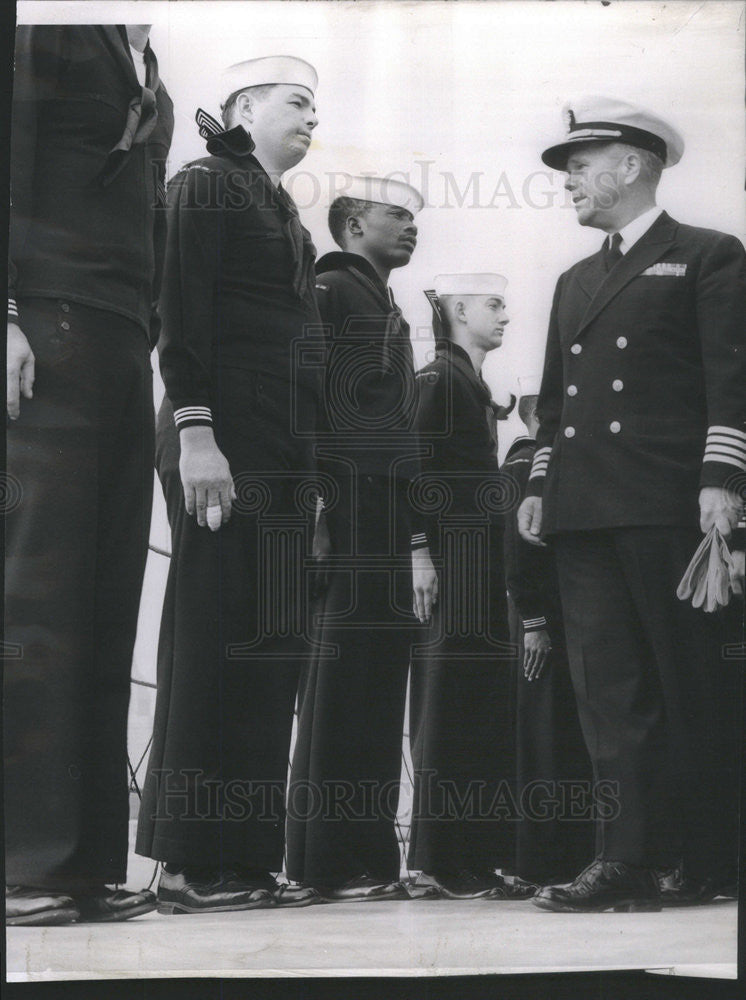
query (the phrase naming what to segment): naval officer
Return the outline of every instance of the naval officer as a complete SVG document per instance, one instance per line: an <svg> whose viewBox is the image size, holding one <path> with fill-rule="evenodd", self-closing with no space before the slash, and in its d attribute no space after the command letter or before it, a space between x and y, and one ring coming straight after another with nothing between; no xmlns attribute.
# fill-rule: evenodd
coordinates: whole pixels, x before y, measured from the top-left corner
<svg viewBox="0 0 746 1000"><path fill-rule="evenodd" d="M335 497L326 496L316 535L329 540L329 584L319 603L318 649L309 663L299 707L298 733L290 781L288 820L288 873L291 878L315 886L331 901L374 901L407 897L399 878L401 856L395 827L408 667L416 622L412 610L413 585L422 618L436 579L423 533L414 536L407 487L419 470L414 369L409 327L389 288L390 273L408 265L418 240L415 218L424 205L421 194L411 186L391 178L343 176L329 211L329 230L341 249L326 255L317 264L317 294L321 316L328 331L329 348L318 433L319 470L333 486Z"/></svg>
<svg viewBox="0 0 746 1000"><path fill-rule="evenodd" d="M660 909L661 901L655 870L682 862L686 876L703 886L698 898L710 898L730 875L730 853L720 848L717 816L722 813L721 738L713 680L720 665L717 620L676 599L675 590L701 538L714 524L727 539L738 519L739 501L731 485L746 467L746 257L736 237L676 222L655 203L661 171L679 162L685 145L677 129L656 114L621 100L590 96L566 107L566 136L542 154L547 166L564 171L579 223L608 234L598 251L559 277L552 307L538 413L537 449L519 519L524 539L537 543L550 536L556 554L571 669L582 727L597 779L617 783L616 809L598 824L597 859L567 887L545 887L534 902L552 910Z"/></svg>
<svg viewBox="0 0 746 1000"><path fill-rule="evenodd" d="M167 393L157 423L157 469L164 490L172 536L172 555L161 625L154 732L139 821L137 852L165 862L157 894L160 912L187 913L308 904L316 894L275 883L283 859L285 786L297 680L304 654L303 513L297 502L313 460L307 430L312 429L317 397L317 366L301 364L296 350L306 328L319 322L314 293L314 248L281 178L306 155L317 120L314 100L317 72L303 59L277 55L230 66L221 79L224 128L203 112L198 112L209 155L184 167L172 180L168 194L168 233L162 301L164 331L159 360Z"/></svg>

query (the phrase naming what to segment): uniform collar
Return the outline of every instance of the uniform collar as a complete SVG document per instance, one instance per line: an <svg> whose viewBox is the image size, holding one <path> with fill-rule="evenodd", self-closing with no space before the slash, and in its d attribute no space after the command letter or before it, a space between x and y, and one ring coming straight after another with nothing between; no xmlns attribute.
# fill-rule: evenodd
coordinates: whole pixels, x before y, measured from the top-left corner
<svg viewBox="0 0 746 1000"><path fill-rule="evenodd" d="M480 374L476 372L470 357L463 348L449 340L438 340L436 344L436 356L445 358L464 375L484 399L484 403L492 403L492 397L489 387Z"/></svg>
<svg viewBox="0 0 746 1000"><path fill-rule="evenodd" d="M639 239L648 231L663 212L662 208L658 206L653 206L652 208L644 212L625 226L619 230L622 240L620 247L622 254L626 254Z"/></svg>
<svg viewBox="0 0 746 1000"><path fill-rule="evenodd" d="M535 446L536 442L536 439L528 435L520 435L514 439L506 453L504 461L506 461L522 448L529 446Z"/></svg>
<svg viewBox="0 0 746 1000"><path fill-rule="evenodd" d="M471 359L469 355L463 348L452 341L447 339L439 339L436 343L436 354L448 357L450 355L452 359L457 358L467 362L475 378L481 378L475 370Z"/></svg>
<svg viewBox="0 0 746 1000"><path fill-rule="evenodd" d="M369 279L374 282L385 295L387 299L391 298L389 288L383 282L373 266L367 259L360 255L346 251L333 251L322 256L317 263L316 268L317 275L334 270L347 270L356 269Z"/></svg>
<svg viewBox="0 0 746 1000"><path fill-rule="evenodd" d="M230 129L211 135L207 140L206 145L208 152L214 155L227 155L237 159L241 159L249 156L255 151L255 144L251 136L240 124Z"/></svg>

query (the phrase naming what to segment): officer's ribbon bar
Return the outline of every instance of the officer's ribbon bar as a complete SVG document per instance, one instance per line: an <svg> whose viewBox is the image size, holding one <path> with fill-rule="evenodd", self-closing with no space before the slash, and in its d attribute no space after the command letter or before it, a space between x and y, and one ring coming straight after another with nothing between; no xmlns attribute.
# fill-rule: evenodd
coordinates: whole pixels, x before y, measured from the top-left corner
<svg viewBox="0 0 746 1000"><path fill-rule="evenodd" d="M660 262L653 265L642 272L643 275L658 276L664 276L683 277L686 275L687 265L684 263Z"/></svg>

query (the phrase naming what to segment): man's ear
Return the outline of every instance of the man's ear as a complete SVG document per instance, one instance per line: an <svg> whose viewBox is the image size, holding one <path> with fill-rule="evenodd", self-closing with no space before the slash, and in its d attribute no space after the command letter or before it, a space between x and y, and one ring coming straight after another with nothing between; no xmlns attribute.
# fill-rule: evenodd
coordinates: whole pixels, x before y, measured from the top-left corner
<svg viewBox="0 0 746 1000"><path fill-rule="evenodd" d="M457 300L454 304L453 310L455 318L460 322L465 323L466 321L465 304L463 300Z"/></svg>
<svg viewBox="0 0 746 1000"><path fill-rule="evenodd" d="M254 118L253 112L254 104L250 95L246 93L240 93L236 100L236 110L240 116L250 122L252 122Z"/></svg>
<svg viewBox="0 0 746 1000"><path fill-rule="evenodd" d="M630 151L624 157L620 165L623 183L627 185L633 184L639 178L642 167L642 162L640 156L635 151Z"/></svg>
<svg viewBox="0 0 746 1000"><path fill-rule="evenodd" d="M345 226L347 233L353 236L358 236L363 235L363 228L358 217L356 216L349 216L346 220Z"/></svg>

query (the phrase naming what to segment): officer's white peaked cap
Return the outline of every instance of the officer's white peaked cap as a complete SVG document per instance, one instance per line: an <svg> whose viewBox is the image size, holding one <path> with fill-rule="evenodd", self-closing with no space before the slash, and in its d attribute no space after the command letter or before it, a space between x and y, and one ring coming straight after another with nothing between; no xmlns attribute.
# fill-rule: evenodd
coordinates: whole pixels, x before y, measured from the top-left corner
<svg viewBox="0 0 746 1000"><path fill-rule="evenodd" d="M415 215L424 207L424 200L420 192L407 183L392 178L364 176L353 176L342 173L335 184L335 198L346 197L357 200L401 207Z"/></svg>
<svg viewBox="0 0 746 1000"><path fill-rule="evenodd" d="M253 59L237 63L228 67L222 74L220 86L220 105L224 105L229 97L239 91L252 87L279 84L293 85L302 87L314 94L318 83L318 76L313 66L304 60L293 56L278 55Z"/></svg>
<svg viewBox="0 0 746 1000"><path fill-rule="evenodd" d="M684 152L684 139L674 127L650 110L628 102L603 96L585 96L565 104L562 112L567 132L563 140L545 150L541 158L545 164L555 169L564 170L572 149L580 143L599 142L620 142L657 153L666 168L678 163Z"/></svg>
<svg viewBox="0 0 746 1000"><path fill-rule="evenodd" d="M460 273L456 274L441 274L436 276L434 280L435 291L438 298L451 295L489 295L503 297L508 282L506 278L496 273Z"/></svg>

